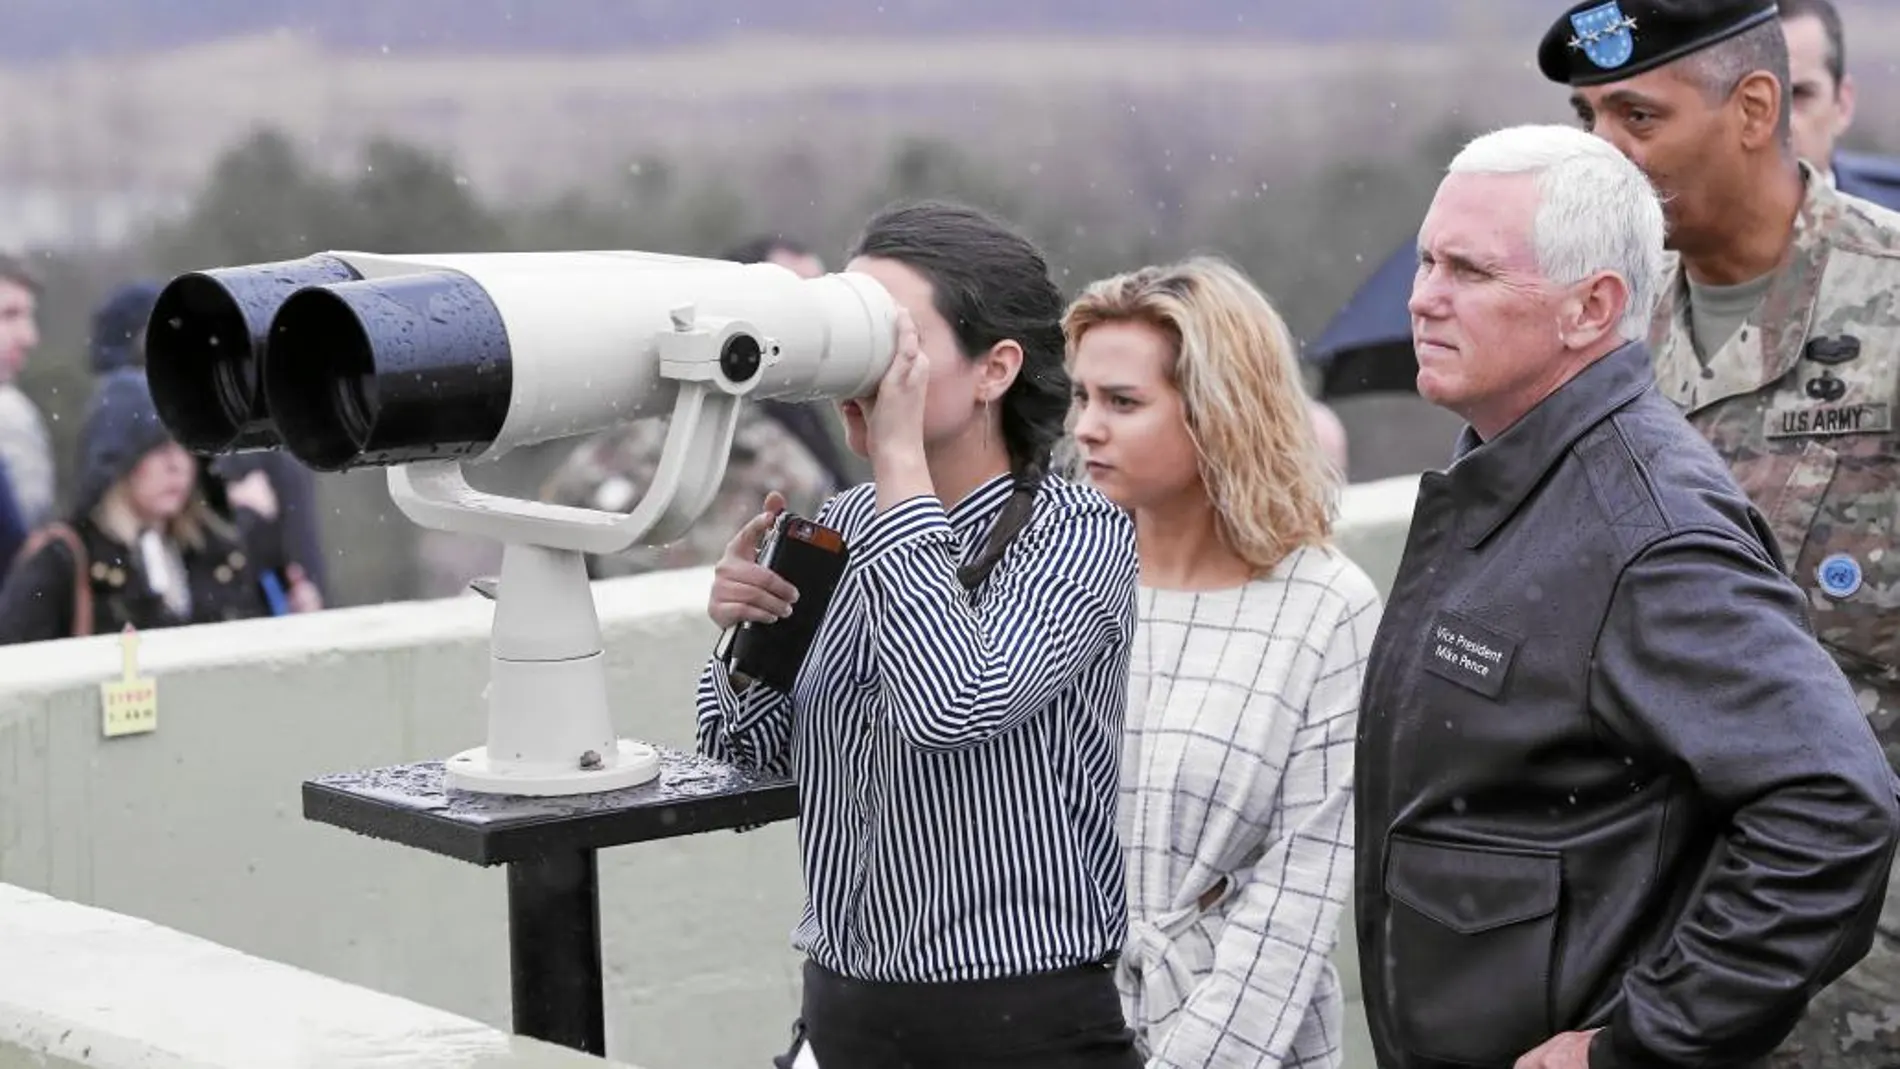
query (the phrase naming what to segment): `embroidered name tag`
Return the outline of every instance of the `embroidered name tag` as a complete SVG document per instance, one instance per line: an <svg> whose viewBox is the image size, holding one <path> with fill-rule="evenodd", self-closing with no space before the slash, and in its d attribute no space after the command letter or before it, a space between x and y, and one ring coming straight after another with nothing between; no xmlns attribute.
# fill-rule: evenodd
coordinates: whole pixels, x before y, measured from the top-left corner
<svg viewBox="0 0 1900 1069"><path fill-rule="evenodd" d="M1435 674L1490 698L1496 698L1501 692L1517 644L1511 638L1450 611L1442 611L1435 616L1428 633L1424 667Z"/></svg>
<svg viewBox="0 0 1900 1069"><path fill-rule="evenodd" d="M1893 429L1892 405L1885 403L1851 403L1849 404L1775 408L1768 413L1766 435L1770 438L1889 432Z"/></svg>

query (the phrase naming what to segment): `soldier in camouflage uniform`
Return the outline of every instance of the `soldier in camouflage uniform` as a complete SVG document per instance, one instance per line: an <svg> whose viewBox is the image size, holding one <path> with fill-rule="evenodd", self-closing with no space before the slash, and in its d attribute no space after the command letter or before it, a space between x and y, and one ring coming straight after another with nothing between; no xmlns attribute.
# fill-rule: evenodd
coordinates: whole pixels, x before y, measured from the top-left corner
<svg viewBox="0 0 1900 1069"><path fill-rule="evenodd" d="M623 553L589 558L589 573L596 578L712 564L718 560L733 532L759 513L767 492L777 490L786 497L788 510L810 517L829 495L841 489L812 451L781 423L752 402L742 406L724 479L718 493L686 537L663 547L637 546ZM610 430L579 446L544 483L541 498L552 503L617 512L631 511L648 488L658 465L667 432L666 419L643 419Z"/></svg>
<svg viewBox="0 0 1900 1069"><path fill-rule="evenodd" d="M1657 385L1711 441L1770 525L1793 577L1807 593L1814 629L1854 686L1892 764L1900 769L1900 546L1894 542L1900 499L1900 439L1894 417L1900 402L1900 216L1838 192L1792 152L1788 55L1774 0L1586 0L1557 21L1540 48L1539 65L1549 79L1574 86L1572 101L1585 123L1644 168L1666 198L1676 270L1651 326ZM1875 944L1864 961L1811 1001L1807 1015L1770 1062L1778 1067L1900 1067L1900 884L1890 882ZM1737 656L1774 656L1773 650L1737 650Z"/></svg>

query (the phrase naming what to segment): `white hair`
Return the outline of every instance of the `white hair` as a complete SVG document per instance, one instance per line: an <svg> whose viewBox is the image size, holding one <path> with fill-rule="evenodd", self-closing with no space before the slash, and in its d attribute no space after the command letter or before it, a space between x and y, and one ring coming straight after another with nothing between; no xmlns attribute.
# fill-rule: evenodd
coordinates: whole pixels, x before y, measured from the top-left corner
<svg viewBox="0 0 1900 1069"><path fill-rule="evenodd" d="M1452 161L1447 171L1456 174L1533 174L1540 201L1533 224L1532 245L1539 269L1549 281L1567 286L1603 270L1622 277L1630 297L1618 329L1625 340L1644 339L1664 281L1666 226L1661 202L1652 184L1631 161L1605 140L1573 127L1557 125L1526 125L1502 129L1473 139Z"/></svg>

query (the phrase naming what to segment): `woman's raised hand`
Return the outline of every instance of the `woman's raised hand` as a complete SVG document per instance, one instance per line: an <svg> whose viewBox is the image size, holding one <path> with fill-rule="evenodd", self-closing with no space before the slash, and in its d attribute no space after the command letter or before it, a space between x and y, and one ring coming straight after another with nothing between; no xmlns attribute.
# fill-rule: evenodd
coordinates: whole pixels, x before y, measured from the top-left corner
<svg viewBox="0 0 1900 1069"><path fill-rule="evenodd" d="M924 447L924 411L930 372L930 359L921 349L918 330L908 312L900 310L897 319L897 339L893 361L881 380L867 418L868 449L874 469L895 465L922 463Z"/></svg>

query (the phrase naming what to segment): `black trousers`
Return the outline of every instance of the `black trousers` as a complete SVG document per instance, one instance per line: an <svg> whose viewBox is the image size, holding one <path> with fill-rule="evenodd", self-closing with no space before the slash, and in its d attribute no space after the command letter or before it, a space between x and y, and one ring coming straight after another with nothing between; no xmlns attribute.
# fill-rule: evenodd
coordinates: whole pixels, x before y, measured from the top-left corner
<svg viewBox="0 0 1900 1069"><path fill-rule="evenodd" d="M946 983L883 983L849 979L807 960L803 972L802 1021L806 1041L823 1069L1143 1069L1131 1029L1127 1028L1109 965L1092 964L1055 972L993 980Z"/></svg>

